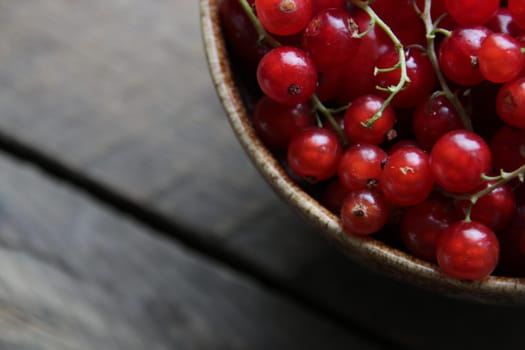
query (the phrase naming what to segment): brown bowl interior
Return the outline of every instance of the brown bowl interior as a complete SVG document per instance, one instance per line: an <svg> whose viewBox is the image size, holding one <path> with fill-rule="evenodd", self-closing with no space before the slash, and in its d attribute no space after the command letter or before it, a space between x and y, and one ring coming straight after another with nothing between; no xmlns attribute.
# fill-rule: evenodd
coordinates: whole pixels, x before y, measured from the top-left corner
<svg viewBox="0 0 525 350"><path fill-rule="evenodd" d="M472 282L456 280L443 275L434 265L415 258L399 250L390 247L372 238L348 235L342 228L341 221L300 188L292 181L272 155L258 139L254 132L237 86L221 30L218 9L219 0L201 0L201 23L204 42L210 71L216 90L225 110L235 134L257 168L281 198L294 208L311 223L316 225L327 238L338 243L342 250L354 260L399 280L434 291L441 294L490 303L520 304L525 303L525 279L500 277L491 276L481 281Z"/></svg>

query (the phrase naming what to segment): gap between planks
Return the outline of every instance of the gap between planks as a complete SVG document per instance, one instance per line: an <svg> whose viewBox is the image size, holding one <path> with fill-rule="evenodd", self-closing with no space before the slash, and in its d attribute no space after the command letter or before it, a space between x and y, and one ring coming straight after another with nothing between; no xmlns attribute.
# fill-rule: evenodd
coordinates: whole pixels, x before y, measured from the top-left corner
<svg viewBox="0 0 525 350"><path fill-rule="evenodd" d="M9 156L31 164L41 169L47 174L78 189L115 210L138 221L142 224L153 229L156 234L209 258L229 268L270 291L305 309L316 316L336 326L346 329L350 329L366 340L388 349L394 350L409 349L404 345L400 344L376 331L360 324L337 310L325 306L284 280L269 273L255 263L245 258L230 248L216 244L214 240L204 238L156 211L149 208L140 203L117 192L106 185L68 166L39 150L33 148L0 130L0 150Z"/></svg>

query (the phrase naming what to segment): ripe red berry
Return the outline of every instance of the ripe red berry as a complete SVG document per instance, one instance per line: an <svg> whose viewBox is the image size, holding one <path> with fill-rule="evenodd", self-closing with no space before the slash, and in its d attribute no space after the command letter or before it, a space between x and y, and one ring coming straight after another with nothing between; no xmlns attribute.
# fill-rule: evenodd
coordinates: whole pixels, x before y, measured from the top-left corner
<svg viewBox="0 0 525 350"><path fill-rule="evenodd" d="M407 74L411 82L393 98L392 104L394 107L405 108L412 107L419 103L419 101L431 93L435 83L435 74L430 61L426 55L420 50L415 48L406 51L405 57L406 61ZM392 86L396 86L399 82L401 78L401 69L390 70L386 72L379 72L375 77L376 86L386 89ZM396 51L392 50L379 57L376 63L376 67L382 69L386 69L394 67L399 61L399 56ZM389 93L385 91L380 93L383 98L388 97Z"/></svg>
<svg viewBox="0 0 525 350"><path fill-rule="evenodd" d="M345 230L350 234L363 235L369 235L378 232L387 222L389 214L389 204L384 197L382 193L376 190L370 190L366 189L362 190L353 191L345 198L341 212L341 216Z"/></svg>
<svg viewBox="0 0 525 350"><path fill-rule="evenodd" d="M264 56L260 62L257 71L257 79L260 87L267 96L280 103L291 105L302 103L311 98L317 86L317 72L313 63L304 51L296 48L283 46L273 49Z"/></svg>
<svg viewBox="0 0 525 350"><path fill-rule="evenodd" d="M420 204L409 208L403 213L400 226L401 239L409 251L419 258L432 262L436 262L436 249L437 241L443 230L447 228L455 219L451 205L443 199L439 200L435 199L429 199Z"/></svg>
<svg viewBox="0 0 525 350"><path fill-rule="evenodd" d="M498 173L502 170L509 172L517 169L525 163L525 130L519 129L504 125L495 134L491 141L491 149L493 156L493 169Z"/></svg>
<svg viewBox="0 0 525 350"><path fill-rule="evenodd" d="M498 114L502 120L510 125L525 129L525 77L521 77L508 83L501 87L496 99L496 108Z"/></svg>
<svg viewBox="0 0 525 350"><path fill-rule="evenodd" d="M374 95L366 95L355 99L345 113L344 126L345 132L350 140L354 143L360 143L379 144L383 142L387 133L393 128L395 120L394 112L391 106L387 106L382 113L380 118L370 127L365 125L380 109L385 101L381 98Z"/></svg>
<svg viewBox="0 0 525 350"><path fill-rule="evenodd" d="M470 192L476 189L483 183L482 174L488 174L491 168L492 158L489 147L481 137L474 133L466 130L455 130L444 135L437 141L432 149L430 156L430 163L435 182L448 192L465 193Z"/></svg>
<svg viewBox="0 0 525 350"><path fill-rule="evenodd" d="M484 79L479 70L478 57L478 53L482 43L491 32L485 27L475 26L473 27L462 27L454 29L449 37L444 40L439 49L439 65L444 75L453 82L460 85L471 86L480 83Z"/></svg>
<svg viewBox="0 0 525 350"><path fill-rule="evenodd" d="M517 77L523 68L525 62L520 43L518 41L507 34L499 33L491 33L483 42L478 53L480 71L484 78L492 82L499 83L507 82Z"/></svg>
<svg viewBox="0 0 525 350"><path fill-rule="evenodd" d="M397 150L389 156L385 165L379 181L381 190L385 196L391 203L402 206L409 206L418 204L424 201L433 189L434 181L429 162L428 155L420 149L411 147L404 147Z"/></svg>
<svg viewBox="0 0 525 350"><path fill-rule="evenodd" d="M511 14L514 19L519 27L525 30L525 1L523 0L508 0L508 7Z"/></svg>
<svg viewBox="0 0 525 350"><path fill-rule="evenodd" d="M480 198L472 208L471 216L472 220L482 223L494 231L499 231L506 227L514 215L516 205L511 187L506 184L496 188L490 193ZM465 215L471 203L469 200L463 200L456 204ZM479 191L484 190L495 183L492 181L486 181L481 187L477 189Z"/></svg>
<svg viewBox="0 0 525 350"><path fill-rule="evenodd" d="M265 145L274 149L285 149L294 135L300 130L314 125L315 120L311 105L308 103L292 106L279 104L264 95L257 103L254 110L252 122L257 133Z"/></svg>
<svg viewBox="0 0 525 350"><path fill-rule="evenodd" d="M462 221L451 225L442 232L441 236L438 240L436 253L439 266L445 274L453 278L469 280L477 280L482 279L489 275L495 268L497 264L499 256L499 242L494 232L484 225L475 221L471 222Z"/></svg>
<svg viewBox="0 0 525 350"><path fill-rule="evenodd" d="M382 166L386 160L387 156L386 152L377 146L368 144L358 144L350 147L344 153L338 168L338 176L343 186L349 190L366 189L364 188L373 189L378 185L382 170Z"/></svg>
<svg viewBox="0 0 525 350"><path fill-rule="evenodd" d="M321 12L310 21L303 33L302 47L309 55L314 62L317 68L322 71L333 66L337 66L347 61L353 57L358 49L361 41L358 36L360 29L348 12L342 9L328 9Z"/></svg>
<svg viewBox="0 0 525 350"><path fill-rule="evenodd" d="M268 32L279 35L291 35L299 32L305 28L312 16L312 5L311 0L255 0L255 4L257 15L261 23Z"/></svg>
<svg viewBox="0 0 525 350"><path fill-rule="evenodd" d="M500 0L485 0L481 1L477 0L445 0L445 7L450 16L458 23L462 25L482 25L488 22L496 12L500 4Z"/></svg>
<svg viewBox="0 0 525 350"><path fill-rule="evenodd" d="M418 104L413 114L412 123L414 133L419 144L424 150L430 150L437 140L443 135L450 131L464 128L462 122L456 109L451 104L446 97L442 96L433 97L429 96Z"/></svg>
<svg viewBox="0 0 525 350"><path fill-rule="evenodd" d="M331 131L323 128L312 127L299 131L293 138L288 148L287 157L289 168L298 176L313 182L325 180L335 175L342 153L342 147L337 135Z"/></svg>

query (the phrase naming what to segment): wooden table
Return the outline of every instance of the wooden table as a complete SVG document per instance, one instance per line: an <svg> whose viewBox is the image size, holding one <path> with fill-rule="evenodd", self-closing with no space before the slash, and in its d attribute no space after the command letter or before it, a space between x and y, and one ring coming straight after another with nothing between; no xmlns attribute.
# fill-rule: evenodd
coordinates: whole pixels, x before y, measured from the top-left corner
<svg viewBox="0 0 525 350"><path fill-rule="evenodd" d="M217 99L205 65L198 20L198 6L196 0L0 0L0 235L0 349L445 349L478 349L522 347L525 340L523 308L480 305L442 297L379 276L347 259L279 201L251 166L234 138Z"/></svg>

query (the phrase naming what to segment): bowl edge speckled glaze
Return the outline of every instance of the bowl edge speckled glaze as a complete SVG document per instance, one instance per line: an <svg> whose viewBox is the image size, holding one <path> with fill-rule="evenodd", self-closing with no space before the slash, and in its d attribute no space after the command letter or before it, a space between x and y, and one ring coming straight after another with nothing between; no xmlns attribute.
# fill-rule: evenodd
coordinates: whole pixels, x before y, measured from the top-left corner
<svg viewBox="0 0 525 350"><path fill-rule="evenodd" d="M439 294L487 303L504 304L525 304L525 279L500 277L491 276L481 281L460 281L445 276L433 265L415 258L407 254L368 237L354 236L345 233L340 220L297 186L289 177L272 155L258 139L251 125L247 112L235 83L220 25L218 4L220 0L200 0L201 30L209 68L216 90L236 136L258 170L279 196L310 222L318 227L327 238L334 241L355 261L396 279L433 291Z"/></svg>

